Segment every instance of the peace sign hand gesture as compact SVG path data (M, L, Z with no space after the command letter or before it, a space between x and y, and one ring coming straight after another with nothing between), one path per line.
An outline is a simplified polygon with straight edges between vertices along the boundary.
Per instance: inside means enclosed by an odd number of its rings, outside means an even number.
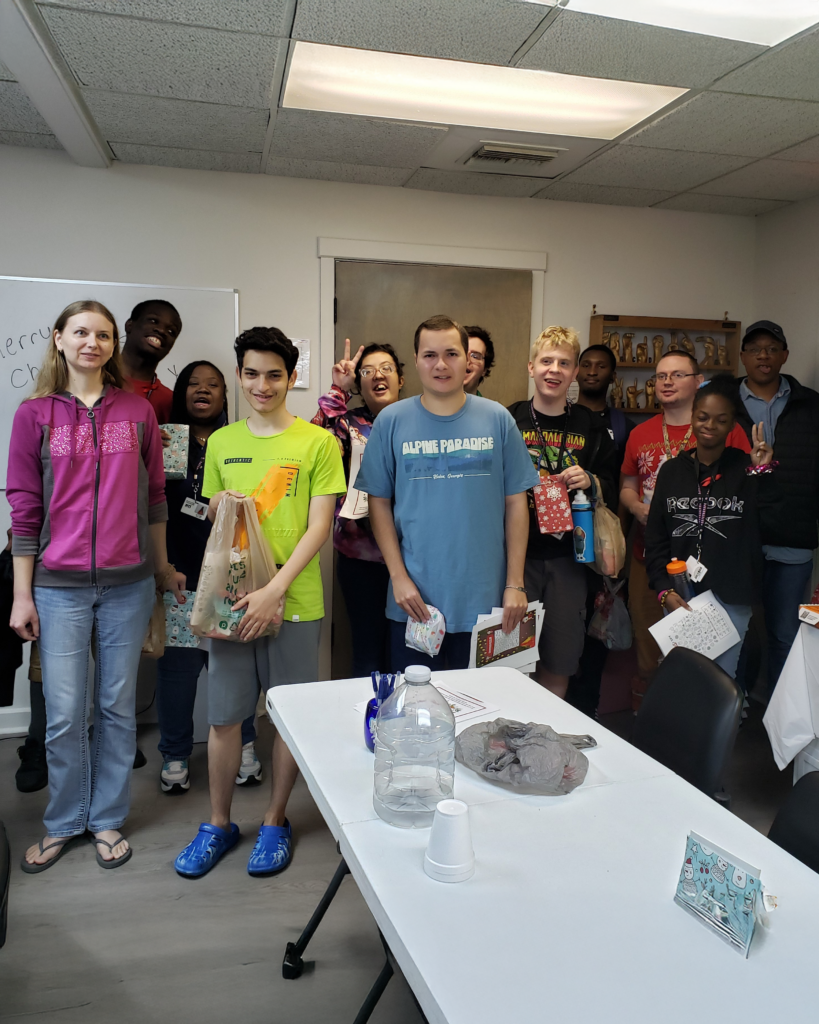
M332 367L332 383L347 393L351 392L355 379L356 369L365 347L361 346L353 359L350 358L350 339L345 339L344 357Z
M772 459L773 453L771 446L766 443L764 439L764 432L763 421L757 425L752 423L752 446L751 459L754 466L766 465L770 463Z

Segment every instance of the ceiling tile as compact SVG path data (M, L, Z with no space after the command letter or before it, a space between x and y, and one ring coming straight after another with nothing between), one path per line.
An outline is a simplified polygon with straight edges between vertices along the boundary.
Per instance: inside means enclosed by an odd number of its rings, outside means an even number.
M7 131L0 130L0 144L14 146L61 150L62 147L54 135L48 134Z
M338 45L480 62L505 64L549 12L549 7L517 0L403 0L399 3L380 0L299 0L292 34L293 38Z
M787 161L791 160L819 162L819 134L817 136L795 146L777 153L773 155L772 159Z
M0 61L0 81L15 81L15 78L7 67Z
M12 131L50 134L51 130L17 82L0 81L0 129Z
M700 152L743 155L750 157L764 157L819 133L819 104L707 91L662 117L626 140L623 144Z
M799 201L819 194L819 163L788 161L777 161L769 159L757 162L702 185L696 189L697 193L789 201Z
M262 152L270 112L263 110L83 89L83 96L103 136L107 139L118 139L134 144L214 150L222 152Z
M266 173L277 176L314 179L362 184L401 186L412 173L412 168L366 166L346 163L335 163L324 161L277 158L271 158L268 162Z
M47 24L71 70L81 84L92 88L269 109L270 91L279 44L277 39L267 36L157 23L129 18L45 8L44 13Z
M672 198L658 204L655 208L714 214L722 214L752 216L763 214L790 205L785 202L752 198L744 198L687 193Z
M440 141L447 129L404 123L374 120L347 115L282 108L277 114L270 152L271 157L289 158L386 167L416 167L421 163L426 152Z
M449 171L427 168L419 168L405 184L404 188L474 195L517 197L528 197L543 187L543 178L490 173Z
M108 141L116 159L124 163L204 170L258 173L260 169L260 153L230 153L191 149L128 144Z
M122 14L151 21L162 21L188 24L237 31L258 32L286 37L292 20L292 11L296 0L186 0L127 0L127 4L120 0L59 0L58 7L102 13ZM44 14L45 9L54 5L47 3L37 3Z
M663 190L619 187L588 184L563 180L553 184L534 195L533 198L573 202L643 207L652 205L673 195L673 192Z
M815 101L819 100L819 29L760 57L747 67L736 70L719 82L719 89L729 92Z
M713 178L738 168L748 162L745 158L715 154L693 153L618 145L569 174L564 181L624 187L657 189L676 192L691 188Z
M634 22L563 10L520 63L522 67L580 75L690 88L706 86L725 73L766 50L764 46L640 24Z

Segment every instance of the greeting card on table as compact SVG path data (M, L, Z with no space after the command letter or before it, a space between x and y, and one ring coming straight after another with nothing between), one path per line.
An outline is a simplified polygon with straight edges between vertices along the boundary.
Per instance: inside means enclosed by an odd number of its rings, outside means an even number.
M544 469L540 471L541 483L533 488L534 499L539 529L542 534L560 534L573 529L571 510L568 492L564 482L548 474Z
M727 943L747 957L755 928L757 908L761 909L761 884L758 870L705 840L696 833L690 832L687 839L685 854L674 901L715 932Z

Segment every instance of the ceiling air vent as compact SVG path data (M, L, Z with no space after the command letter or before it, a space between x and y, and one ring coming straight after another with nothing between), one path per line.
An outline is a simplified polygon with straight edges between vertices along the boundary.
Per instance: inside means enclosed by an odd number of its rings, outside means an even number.
M466 166L486 166L533 170L549 163L568 150L564 148L548 147L521 144L486 142L482 142L480 146L465 162Z

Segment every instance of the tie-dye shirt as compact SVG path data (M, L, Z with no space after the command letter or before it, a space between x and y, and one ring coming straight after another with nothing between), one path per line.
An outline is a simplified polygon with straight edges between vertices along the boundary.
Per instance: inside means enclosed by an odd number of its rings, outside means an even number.
M325 430L298 418L286 430L276 435L261 437L250 433L246 419L229 425L215 432L208 441L202 492L206 499L225 489L234 490L254 498L261 528L279 567L286 562L307 529L310 501L314 496L342 493L345 489L344 470L336 442ZM318 552L293 582L286 595L285 618L292 621L312 621L324 616L323 592Z
M365 404L350 410L346 407L351 395L334 384L328 393L319 398L319 409L311 422L328 430L336 437L343 459L345 474L348 481L352 443L366 444L373 426L374 416ZM347 557L368 561L384 563L383 557L374 538L369 518L350 519L339 516L346 496L341 494L336 504L333 543L335 548Z

